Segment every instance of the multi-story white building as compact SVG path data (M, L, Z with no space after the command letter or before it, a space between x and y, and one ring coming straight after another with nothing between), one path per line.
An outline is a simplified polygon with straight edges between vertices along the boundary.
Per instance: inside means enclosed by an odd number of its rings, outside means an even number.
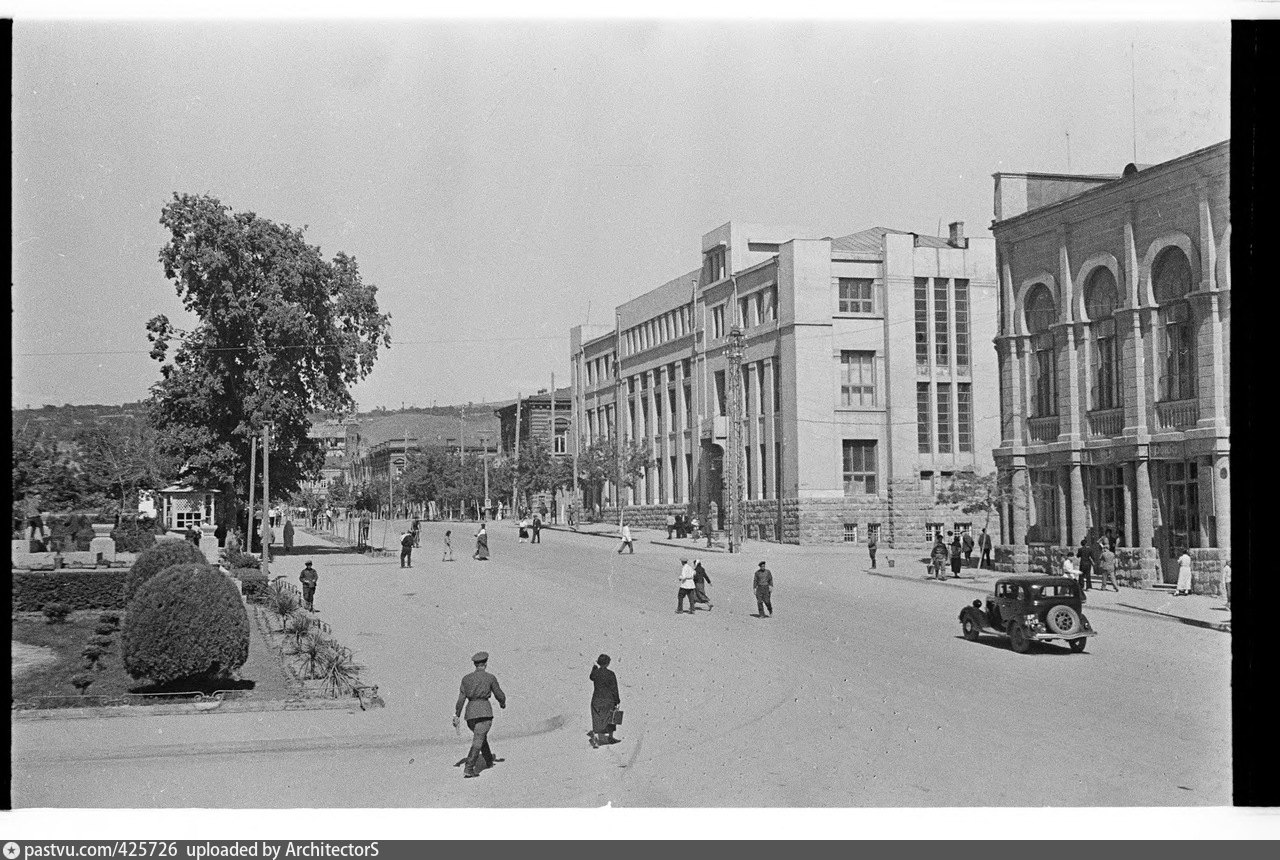
M1229 432L1230 308L1229 142L1224 142L1155 166L1129 165L1119 176L996 173L994 233L1001 274L999 351L1002 431L994 459L1014 490L1002 517L1010 547L1002 562L1011 569L1045 569L1082 540L1110 534L1118 540L1121 577L1136 586L1176 582L1179 550L1191 548L1195 590L1214 594L1220 589L1220 566L1230 553Z
M575 327L571 333L574 404L580 446L619 435L645 444L654 464L624 497L631 519L659 523L671 512L695 512L706 522L715 504L717 528L724 528L730 375L738 373L743 394L741 463L746 537L789 542L865 542L872 532L887 546L922 543L932 531L967 527L967 517L934 504L940 484L959 472L991 472L990 448L999 438L995 356L987 346L995 334L996 286L993 240L963 237L963 223L953 224L947 239L876 227L833 240L792 228L729 223L702 237L702 266L618 307L615 327ZM734 325L744 333L741 365L730 368L727 353ZM607 483L601 499L585 499L588 506L612 507L618 493Z

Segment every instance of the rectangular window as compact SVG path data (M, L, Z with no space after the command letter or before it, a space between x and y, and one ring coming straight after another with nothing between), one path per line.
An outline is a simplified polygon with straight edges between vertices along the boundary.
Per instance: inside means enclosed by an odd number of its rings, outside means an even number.
M1093 390L1094 409L1107 409L1116 408L1121 405L1120 392L1120 377L1117 365L1117 354L1115 337L1110 336L1100 336L1094 341L1095 378Z
M931 543L935 541L943 532L944 528L944 523L940 522L926 522L925 533L925 541Z
M761 498L766 499L771 498L770 493L770 485L767 466L766 446L762 440L759 446L759 463L761 490Z
M725 265L726 249L722 245L705 253L704 273L708 283L714 283L726 276Z
M776 288L771 287L764 291L764 321L773 321L777 319L777 293Z
M841 351L841 406L846 407L862 406L870 407L875 405L874 367L874 352L866 351Z
M936 487L933 471L922 471L919 475L919 486L921 494L925 496L932 501L936 495Z
M1126 531L1123 467L1113 466L1092 468L1093 477L1092 481L1095 499L1094 520L1095 531L1100 537L1109 531L1123 544Z
M1188 326L1186 321L1168 322L1164 325L1165 345L1165 383L1163 392L1165 400L1181 400L1193 398L1196 394L1193 376L1193 361Z
M716 339L724 337L725 333L725 305L722 303L712 308L712 338Z
M686 421L686 427L692 427L695 420L692 404L692 388L691 383L686 382L683 388L684 396L684 402Z
M928 315L928 278L915 278L914 303L916 350L917 372L926 376L929 372Z
M725 370L717 370L714 374L714 381L718 412L717 415L722 416L726 416L726 403L727 399L726 380Z
M670 430L676 430L678 422L678 397L675 389L669 389L668 396L670 423ZM684 421L688 421L687 413Z
M757 498L756 491L756 471L752 468L753 462L750 446L746 446L743 450L744 459L743 460L746 483L745 496L746 499L753 499Z
M955 279L954 284L955 318L955 345L957 369L961 373L967 373L970 366L969 303L969 282L965 279Z
M874 279L856 278L838 278L839 308L840 313L853 313L870 314L874 313Z
M843 542L850 543L858 543L858 525L855 523L843 523Z
M972 383L957 383L957 398L958 450L962 453L969 453L973 451Z
M952 453L952 441L950 420L951 416L951 385L947 383L938 383L937 388L937 422L936 420L938 453Z
M920 382L917 385L917 419L918 453L932 453L931 431L931 410L930 383Z
M944 279L934 279L933 297L934 301L934 324L935 365L942 368L949 367L950 361L950 332L948 322L947 298L948 294L948 281Z
M750 325L749 314L749 310L750 298L740 298L737 303L737 324L740 328L745 329Z
M773 400L775 413L780 413L782 408L781 401L780 368L780 360L777 356L771 359L773 366Z
M765 361L755 362L755 369L757 400L757 412L763 416L765 409L766 381L765 380Z
M567 450L567 434L563 431L557 431L554 437L554 445L553 452L558 455L566 454Z
M843 440L843 483L845 495L877 495L876 448L876 441Z
M1032 469L1030 473L1032 496L1032 507L1033 521L1029 529L1027 543L1046 543L1055 544L1059 542L1059 503L1056 473L1053 469L1038 470Z
M1057 415L1056 389L1056 353L1052 344L1052 334L1037 336L1032 365L1034 401L1034 417Z

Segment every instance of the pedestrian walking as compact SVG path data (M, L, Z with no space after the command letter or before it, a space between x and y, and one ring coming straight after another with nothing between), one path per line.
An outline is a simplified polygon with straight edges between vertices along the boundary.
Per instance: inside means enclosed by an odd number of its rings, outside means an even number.
M694 602L706 605L709 612L713 607L705 586L711 584L710 578L700 560L694 559L693 565L694 573L694 583L695 589Z
M442 561L454 561L451 537L451 530L446 530L444 537L444 541Z
M483 769L503 760L493 754L487 739L493 718L493 711L489 700L492 695L505 710L507 700L496 677L487 671L488 653L481 651L472 656L474 670L463 677L458 698L455 704L454 728L458 728L465 706L465 717L468 728L474 733L469 753L465 761L464 778L477 777Z
M1116 551L1117 543L1117 538L1112 529L1108 527L1105 532L1105 540L1109 548L1113 553Z
M992 569L992 540L984 527L978 539L978 545L980 557L978 566L980 570L985 562L988 569Z
M314 605L314 596L318 580L318 572L314 569L312 561L307 561L299 577L302 586L303 596L303 601L307 610L311 612L315 612Z
M677 524L676 518L674 514L668 514L665 521L667 532L667 539L670 540L673 538Z
M1076 554L1079 561L1081 585L1084 590L1092 590L1092 576L1096 543L1091 545L1087 538L1082 538L1079 549Z
M971 558L975 545L975 541L972 535L971 529L962 532L962 542L964 561L964 567L971 567Z
M629 526L624 523L621 527L621 543L617 551L620 555L625 547L630 554L634 554L634 547L631 532Z
M953 536L949 556L952 578L960 578L959 573L962 565L963 555L962 544L959 536Z
M620 698L616 674L608 668L611 660L608 654L600 654L589 675L594 687L590 706L592 718L592 732L590 743L592 748L619 742L614 736L616 726L613 721L615 711L620 704Z
M412 530L408 529L400 535L400 568L412 568L411 557L414 544L414 536Z
M931 563L931 571L934 578L940 580L944 579L944 575L943 571L947 564L949 559L949 552L943 541L941 532L935 532L935 542L932 548L930 557Z
M1117 557L1114 551L1109 547L1104 546L1097 563L1097 568L1100 579L1100 589L1105 591L1109 580L1116 593L1119 589L1115 574Z
M1226 599L1226 605L1227 609L1231 609L1231 563L1228 559L1223 566L1223 586Z
M542 528L542 518L538 515L534 515L532 523L532 534L531 543L541 543L540 536Z
M696 514L691 517L689 525L691 532L691 537L696 540L702 537L700 522Z
M484 522L482 520L479 530L476 534L475 539L475 551L473 555L473 559L478 560L489 560L488 536Z
M523 543L528 540L530 523L527 519L523 518L518 521L518 542Z
M771 572L766 566L766 561L760 561L753 578L753 588L756 598L758 610L757 617L763 618L772 617L773 609L771 602L771 594L773 586L773 577ZM764 614L767 608L768 615Z
M413 536L413 548L420 548L420 519L415 517L411 524L410 530Z
M681 567L678 577L678 600L676 614L682 614L685 599L687 598L689 605L688 614L694 614L695 608L695 592L696 588L694 568L689 563L686 558L681 558Z
M294 543L294 537L295 529L291 518L286 520L283 529L284 552L288 553L292 551Z
M869 536L868 543L868 550L870 558L871 568L876 570L876 556L878 545L878 537L875 531L872 531Z
M1191 559L1188 549L1184 548L1178 557L1177 561L1179 568L1179 574L1176 589L1176 594L1180 596L1189 595L1192 589L1192 580Z

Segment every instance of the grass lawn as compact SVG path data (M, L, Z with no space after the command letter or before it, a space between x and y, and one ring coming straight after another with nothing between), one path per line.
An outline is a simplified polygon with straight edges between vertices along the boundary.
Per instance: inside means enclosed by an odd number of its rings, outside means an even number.
M140 704L173 702L173 698L125 696L131 692L159 692L144 680L134 679L123 668L120 630L110 635L112 640L93 671L86 668L87 663L81 652L95 634L101 611L73 612L63 624L48 624L42 614L24 613L13 617L11 636L14 644L15 660L11 679L12 701L19 708L81 707L128 702ZM202 685L181 682L176 688L183 691L240 690L239 698L286 699L293 691L277 655L265 642L251 618L249 658L240 671L240 680L225 679ZM81 672L95 679L82 696L70 680Z

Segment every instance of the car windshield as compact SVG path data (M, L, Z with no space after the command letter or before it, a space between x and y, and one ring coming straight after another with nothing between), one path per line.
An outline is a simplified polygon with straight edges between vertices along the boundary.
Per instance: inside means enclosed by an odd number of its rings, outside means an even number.
M1061 597L1076 597L1076 590L1075 585L1065 584L1051 584L1032 586L1033 593L1033 597L1044 597L1048 598Z

